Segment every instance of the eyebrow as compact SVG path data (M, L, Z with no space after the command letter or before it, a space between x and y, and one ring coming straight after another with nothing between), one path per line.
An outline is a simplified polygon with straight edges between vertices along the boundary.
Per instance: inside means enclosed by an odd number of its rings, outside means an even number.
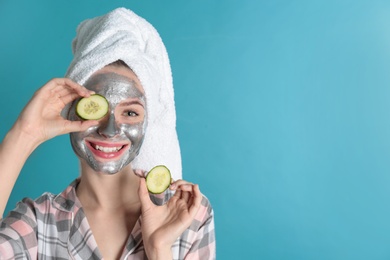
M138 100L131 100L133 101L129 101L122 103L120 103L119 106L123 107L132 105L136 104L137 105L142 105L140 106L144 107L144 104Z

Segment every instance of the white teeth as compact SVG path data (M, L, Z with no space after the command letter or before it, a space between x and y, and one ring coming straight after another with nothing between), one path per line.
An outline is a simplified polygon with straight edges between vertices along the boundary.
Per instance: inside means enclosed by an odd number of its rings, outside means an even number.
M97 145L96 145L95 149L96 147L96 149L106 153L110 153L119 151L122 147L123 146L115 147L105 147Z

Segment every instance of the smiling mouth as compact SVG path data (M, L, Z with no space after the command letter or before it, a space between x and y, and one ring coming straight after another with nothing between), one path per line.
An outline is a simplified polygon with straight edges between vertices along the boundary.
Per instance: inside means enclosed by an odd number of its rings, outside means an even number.
M116 146L109 146L111 147L102 146L95 144L91 142L90 143L91 147L98 151L100 151L104 153L113 153L118 152L123 149L126 145Z

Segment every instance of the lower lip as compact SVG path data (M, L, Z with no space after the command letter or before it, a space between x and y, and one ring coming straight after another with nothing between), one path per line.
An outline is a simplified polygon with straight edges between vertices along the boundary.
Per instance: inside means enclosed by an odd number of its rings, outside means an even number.
M112 159L120 157L127 149L128 145L126 145L120 150L116 152L112 152L108 153L98 150L97 150L94 148L92 146L89 142L87 142L87 146L91 151L94 155L100 158L107 159Z

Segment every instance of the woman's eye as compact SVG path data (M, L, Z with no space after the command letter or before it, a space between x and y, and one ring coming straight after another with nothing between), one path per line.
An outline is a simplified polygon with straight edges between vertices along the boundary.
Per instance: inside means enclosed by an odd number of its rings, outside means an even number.
M126 114L126 115L131 117L135 117L139 115L135 112L133 111L128 111L124 113Z

